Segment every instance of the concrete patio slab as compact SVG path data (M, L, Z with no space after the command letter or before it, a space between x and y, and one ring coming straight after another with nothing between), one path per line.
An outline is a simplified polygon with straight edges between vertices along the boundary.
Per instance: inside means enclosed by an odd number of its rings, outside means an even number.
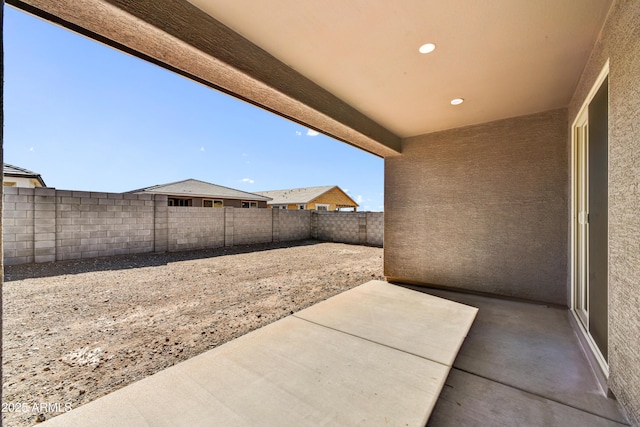
M357 336L447 365L451 366L471 326L478 310L477 308L461 304L451 304L451 301L433 296L429 298L416 298L415 291L380 281L371 281L350 291L335 296L295 314L295 316L347 333Z
M626 425L547 399L471 374L463 372L454 368L451 372L436 407L429 421L428 427L447 427L500 425L538 427L560 426L619 427Z
M376 312L350 307L340 299L322 303L328 320L315 313L313 322L293 315L262 328L48 421L42 425L55 426L254 426L390 425L425 426L451 367L398 348L403 346L394 330L401 330L406 339L421 341L433 339L433 335L423 333L425 329L444 328L449 319L445 317L434 318L431 323L415 327L419 322L405 315L393 321L394 326L374 336L379 342L354 334L359 328L350 326L350 322L365 324ZM429 311L429 301L436 311L447 313L456 311L442 309L442 300L421 293L399 288L401 292L395 294L387 282L374 282L346 292L358 296L349 299L354 304L364 299L369 305L374 300L400 311L406 309L416 315L415 300L425 300L419 306ZM334 310L347 310L367 317L351 316L351 320L344 320L341 326L353 332L343 332L317 323L329 323ZM458 330L466 332L473 320L472 316L467 327ZM454 307L460 304L446 302Z
M566 308L501 299L436 289L407 286L409 288L479 308L479 312L455 361L451 376L461 371L506 386L505 393L514 395L514 400L511 405L520 405L518 411L538 413L536 399L545 401L545 407L555 408L550 401L597 416L593 425L601 425L607 420L627 425L628 421L618 402L613 398L606 396L601 389L569 319L570 313ZM484 409L480 410L473 404L469 406L469 411L478 421L478 426L483 423L511 425L511 409L503 407L498 398L484 392L472 397L480 389L473 386L473 380L468 383L469 390L464 393L460 390L468 384L457 381L455 394L466 399L484 400ZM440 420L436 425L450 425L441 420L455 418L458 412L467 412L463 407L439 403L432 418ZM588 423L563 423L559 421L545 425L592 425ZM518 396L528 396L526 400L520 400ZM530 401L534 407L530 408L526 401ZM445 386L448 394L452 392ZM525 423L520 425L538 425Z

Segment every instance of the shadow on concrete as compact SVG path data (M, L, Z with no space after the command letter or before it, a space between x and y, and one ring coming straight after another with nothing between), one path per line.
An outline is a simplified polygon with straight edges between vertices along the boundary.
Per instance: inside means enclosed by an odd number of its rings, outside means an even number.
M177 252L131 254L106 257L59 261L46 263L37 263L5 266L4 275L4 281L7 282L32 278L46 277L102 271L109 271L166 265L173 262L185 261L210 258L222 256L240 254L286 248L314 245L323 242L315 240L293 241L246 245Z
M430 287L403 285L403 287L479 308L478 314L460 350L427 426L432 427L501 425L544 426L617 426L628 425L628 419L616 400L606 395L600 386L570 320L568 308L483 295L464 293Z

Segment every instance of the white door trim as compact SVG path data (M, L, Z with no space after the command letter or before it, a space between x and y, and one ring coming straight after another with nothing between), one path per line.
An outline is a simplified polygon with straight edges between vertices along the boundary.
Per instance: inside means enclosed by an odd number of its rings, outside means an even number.
M604 81L609 76L609 60L607 60L586 97L578 113L572 123L571 130L571 213L570 229L571 247L570 267L571 287L570 304L571 312L579 326L580 330L587 342L606 378L609 379L609 366L589 332L588 325L584 325L584 320L578 313L576 309L576 279L577 257L577 237L576 233L577 223L576 219L577 215L576 208L577 196L576 191L577 183L576 130L588 112L588 107L592 100ZM609 277L609 271L606 276Z

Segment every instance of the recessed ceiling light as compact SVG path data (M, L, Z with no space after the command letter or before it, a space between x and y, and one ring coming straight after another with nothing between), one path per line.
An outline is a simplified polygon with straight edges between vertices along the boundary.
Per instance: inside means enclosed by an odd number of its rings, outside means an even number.
M462 98L455 98L450 101L451 105L459 105L463 103L464 101L464 99Z
M436 47L435 44L431 43L428 43L421 46L420 45L419 51L420 53L425 54L430 53L434 51Z

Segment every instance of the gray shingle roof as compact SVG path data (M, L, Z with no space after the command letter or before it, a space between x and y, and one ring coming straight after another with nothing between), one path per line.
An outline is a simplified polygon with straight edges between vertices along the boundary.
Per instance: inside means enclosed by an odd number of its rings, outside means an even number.
M3 165L3 173L5 176L9 176L29 178L37 179L44 188L46 185L40 174L29 170L12 165L5 163Z
M338 186L320 186L316 187L301 188L278 190L257 192L255 193L273 199L267 204L271 205L286 204L304 204L309 203L323 194Z
M187 179L185 180L171 183L152 186L127 192L128 193L148 193L181 196L185 196L244 200L255 201L266 201L271 200L267 197L230 188L194 179Z

